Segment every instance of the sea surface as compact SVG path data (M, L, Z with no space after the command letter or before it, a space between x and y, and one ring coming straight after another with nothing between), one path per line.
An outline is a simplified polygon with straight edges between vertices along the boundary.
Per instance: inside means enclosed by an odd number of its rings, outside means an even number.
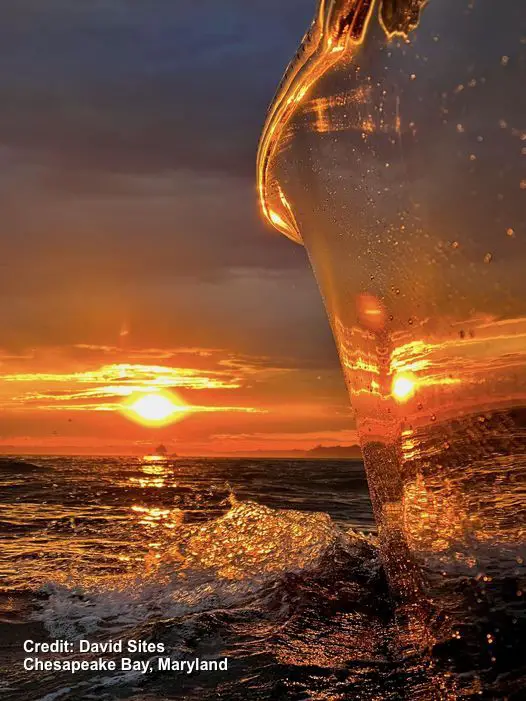
M373 519L362 462L348 460L170 459L148 456L144 458L47 457L0 459L0 698L10 701L113 699L152 701L167 699L263 699L369 700L485 698L525 699L519 682L508 683L505 670L485 686L483 672L470 669L469 660L454 660L455 678L451 669L454 645L434 657L411 643L425 637L425 622L409 612L395 615L379 560ZM26 672L22 668L24 639L43 641L57 638L98 641L138 639L164 643L168 656L177 659L229 659L228 671L192 674L158 671L144 675L137 671L99 672ZM146 654L133 657L148 660L156 655Z

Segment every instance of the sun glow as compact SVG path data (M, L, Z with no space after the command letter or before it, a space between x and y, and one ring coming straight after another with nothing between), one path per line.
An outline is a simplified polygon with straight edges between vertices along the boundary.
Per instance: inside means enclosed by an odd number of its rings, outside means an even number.
M398 375L393 379L392 389L392 393L396 400L402 402L406 401L415 393L416 384L415 379L407 375Z
M133 399L126 407L126 413L133 419L147 425L165 425L181 418L189 410L188 406L182 403L178 403L178 398L167 392L160 393L156 392L152 392Z

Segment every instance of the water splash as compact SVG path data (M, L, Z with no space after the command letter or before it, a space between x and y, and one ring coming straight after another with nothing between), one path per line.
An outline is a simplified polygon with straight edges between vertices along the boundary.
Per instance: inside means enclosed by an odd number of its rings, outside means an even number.
M320 571L343 556L354 563L355 568L368 567L371 578L377 574L374 538L353 531L345 532L333 523L327 514L272 509L252 502L240 502L231 495L231 508L219 518L196 524L184 524L182 512L165 510L164 519L173 526L161 550L154 550L145 560L143 573L103 577L83 574L77 567L61 573L42 590L46 597L34 618L43 623L52 636L74 639L99 631L113 634L160 617L175 618L246 605L292 576L304 576Z

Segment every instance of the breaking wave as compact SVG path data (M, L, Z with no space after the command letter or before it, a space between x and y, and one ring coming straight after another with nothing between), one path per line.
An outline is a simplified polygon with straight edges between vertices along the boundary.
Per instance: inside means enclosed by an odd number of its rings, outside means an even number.
M369 584L380 577L375 538L350 530L345 532L332 522L327 514L272 509L252 502L240 502L230 496L231 508L217 519L195 524L184 524L184 512L176 510L171 514L170 535L160 551L153 551L146 559L138 573L94 578L73 567L42 588L40 605L33 617L42 622L52 637L74 639L100 632L115 634L160 618L181 619L219 611L252 606L264 599L279 597L280 590L284 600L289 597L291 581L330 579L345 566L346 577Z

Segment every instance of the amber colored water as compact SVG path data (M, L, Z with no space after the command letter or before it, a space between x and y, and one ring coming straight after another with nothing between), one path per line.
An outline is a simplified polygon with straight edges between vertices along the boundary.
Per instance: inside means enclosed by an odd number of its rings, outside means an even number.
M515 575L507 554L502 569L490 549L480 548L477 563L462 562L443 579L442 599L454 615L456 603L471 597L473 608L469 621L462 621L454 636L438 644L429 639L429 625L445 622L417 602L397 601L389 594L379 559L374 524L362 463L353 461L219 460L148 460L124 458L47 458L32 458L33 465L1 461L0 572L2 577L0 599L0 678L2 697L13 701L109 699L305 699L448 699L470 697L519 699L524 677L522 652L525 633ZM164 672L143 677L129 673L109 674L26 673L21 668L23 639L48 640L55 638L140 639L165 643L169 656L180 659L229 657L228 674L183 676ZM424 547L415 504L426 505L416 481L410 507L415 536ZM494 641L472 655L470 631L494 636ZM449 553L453 540L436 557ZM516 621L510 619L511 605L516 609Z

